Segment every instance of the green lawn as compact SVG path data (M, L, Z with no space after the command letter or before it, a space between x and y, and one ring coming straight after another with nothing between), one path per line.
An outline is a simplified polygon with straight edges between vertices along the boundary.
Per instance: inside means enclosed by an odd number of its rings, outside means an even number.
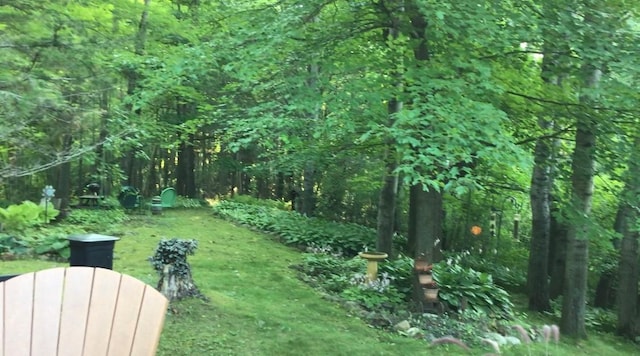
M301 260L299 252L275 242L269 237L215 218L207 209L197 210L165 210L161 216L134 216L132 221L123 226L121 239L115 245L114 270L132 275L154 285L158 278L146 259L153 254L157 242L163 238L198 239L200 248L189 258L195 282L210 301L190 300L174 304L167 318L158 354L175 356L182 355L439 355L465 354L455 346L429 347L427 342L397 335L370 327L335 304L322 298L316 291L297 279L295 270L289 267ZM588 341L577 344L563 342L549 347L549 355L625 355L640 354L635 346L610 336L593 335ZM41 261L23 261L0 262L1 273L20 273L64 264ZM543 345L536 345L530 350L525 346L502 351L506 355L546 355ZM487 348L474 350L473 355L482 355L491 351Z

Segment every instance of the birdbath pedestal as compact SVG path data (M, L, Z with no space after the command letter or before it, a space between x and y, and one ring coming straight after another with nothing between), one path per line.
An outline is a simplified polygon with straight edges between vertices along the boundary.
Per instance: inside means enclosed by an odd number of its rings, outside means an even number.
M389 254L382 252L375 252L368 251L364 252L359 252L359 256L367 261L367 278L369 281L373 281L377 279L378 262L383 260L387 258Z

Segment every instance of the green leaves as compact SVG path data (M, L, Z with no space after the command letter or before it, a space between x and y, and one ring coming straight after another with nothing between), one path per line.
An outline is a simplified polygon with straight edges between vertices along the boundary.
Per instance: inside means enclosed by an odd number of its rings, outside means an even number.
M433 276L438 286L439 290L438 297L449 305L459 309L464 308L465 304L470 309L490 315L509 319L512 315L512 309L513 305L510 300L507 292L494 284L491 275L484 273L478 272L470 268L466 268L459 264L455 258L451 258L433 265Z

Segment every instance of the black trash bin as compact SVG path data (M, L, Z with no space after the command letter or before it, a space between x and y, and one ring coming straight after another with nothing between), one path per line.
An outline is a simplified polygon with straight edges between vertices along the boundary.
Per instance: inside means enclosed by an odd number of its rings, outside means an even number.
M113 252L115 243L119 238L111 236L96 234L80 234L67 237L70 244L70 266L84 266L97 267L109 269L113 269Z

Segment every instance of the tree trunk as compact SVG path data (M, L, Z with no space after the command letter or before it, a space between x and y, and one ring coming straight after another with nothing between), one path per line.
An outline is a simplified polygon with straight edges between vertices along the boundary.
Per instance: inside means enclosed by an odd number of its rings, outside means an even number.
M440 243L443 235L442 223L443 217L443 208L442 193L434 190L425 191L421 185L413 185L410 191L410 208L416 211L410 214L411 218L410 224L412 227L414 246L413 256L416 258L424 255L429 263L437 262L441 257Z
M177 273L175 272L172 264L165 264L163 270L161 277L158 283L157 289L170 301L180 300L184 298L193 297L203 298L203 296L195 284L190 271L187 271L183 273Z
M607 309L611 309L614 305L615 301L615 297L614 282L616 278L616 274L615 271L603 271L600 275L595 291L593 306L597 308Z
M614 308L617 296L616 287L616 280L619 273L619 269L612 270L606 270L601 273L595 292L593 307L609 309ZM625 193L623 192L615 218L613 229L623 237L625 233L625 226L628 212L625 210L628 208L624 198ZM612 239L612 245L616 250L620 251L621 239ZM630 184L630 181L627 179L625 184L627 188Z
M394 171L396 167L395 157L386 165L386 170L381 191L379 196L377 222L377 235L376 250L380 252L385 252L391 256L392 252L394 229L394 223L396 203L396 198L398 186L398 178ZM395 156L395 150L390 148L389 150L394 151L390 155Z
M280 200L284 200L285 198L285 177L284 173L280 172L278 172L275 178L274 197L275 199Z
M554 299L562 295L564 287L565 269L566 265L565 261L567 248L567 240L568 228L566 224L554 216L554 214L561 214L560 210L552 202L551 211L549 254L549 261L550 281L549 290L550 298Z
M301 193L300 199L301 207L297 210L302 214L308 216L313 216L315 209L316 205L315 192L315 185L316 175L315 164L309 160L304 167L303 176L303 189Z
M185 141L181 143L178 153L177 174L176 193L181 196L191 197L192 198L196 196L195 175L194 171L195 169L195 153L193 143ZM189 141L193 138L190 134Z
M595 167L596 124L590 113L582 112L577 119L575 145L572 160L572 174L571 178L572 188L571 215L569 232L567 236L567 253L561 324L562 331L566 335L578 338L586 338L585 315L588 269L588 256L590 215L593 191L593 183ZM586 64L583 69L587 72L586 81L586 88L595 88L600 79L601 71ZM586 97L581 97L581 101L588 101Z
M552 161L553 155L552 142L550 138L540 137L536 142L534 154L534 166L532 174L530 194L532 214L532 228L527 282L528 286L529 310L541 312L551 310L549 277L550 273L551 218L551 194L553 186L553 165ZM548 43L545 44L546 52L543 59L541 77L548 86L561 86L562 77L555 73L560 70L558 63L556 43L551 43L555 36L545 30L545 36ZM543 136L554 126L552 121L543 117L540 117L537 122ZM564 277L564 267L558 271L558 280L562 281Z
M548 274L550 227L551 218L550 213L550 192L552 183L550 162L551 158L551 149L548 139L540 138L536 141L535 152L535 163L532 174L530 194L532 215L532 228L527 279L529 303L529 310L541 312L550 310ZM550 124L547 120L539 119L539 125L544 129L548 129Z
M639 218L637 210L640 194L640 134L636 133L633 150L629 160L629 165L625 187L625 191L622 197L622 207L620 217L623 237L621 242L620 253L618 290L617 294L618 310L617 332L633 339L640 334L640 314L638 314L638 279L639 275L638 252L638 242L639 234L635 226Z
M397 152L395 147L396 141L389 137L385 142L386 146L384 161L385 161L385 169L383 179L383 184L379 195L377 221L377 237L376 248L378 251L387 253L393 257L393 239L395 224L394 222L395 218L396 202L398 189L398 176L395 171L398 165ZM390 23L389 27L383 30L382 35L382 40L386 42L390 39L397 39L399 35L399 27L398 20L393 13L385 13L390 17L383 20ZM395 120L395 115L401 111L403 103L395 95L389 99L387 106L387 118L386 127L392 127ZM403 85L402 73L397 70L391 70L394 81L389 85L394 85L399 93ZM401 56L394 60L402 61ZM402 7L398 6L398 11L401 11Z

